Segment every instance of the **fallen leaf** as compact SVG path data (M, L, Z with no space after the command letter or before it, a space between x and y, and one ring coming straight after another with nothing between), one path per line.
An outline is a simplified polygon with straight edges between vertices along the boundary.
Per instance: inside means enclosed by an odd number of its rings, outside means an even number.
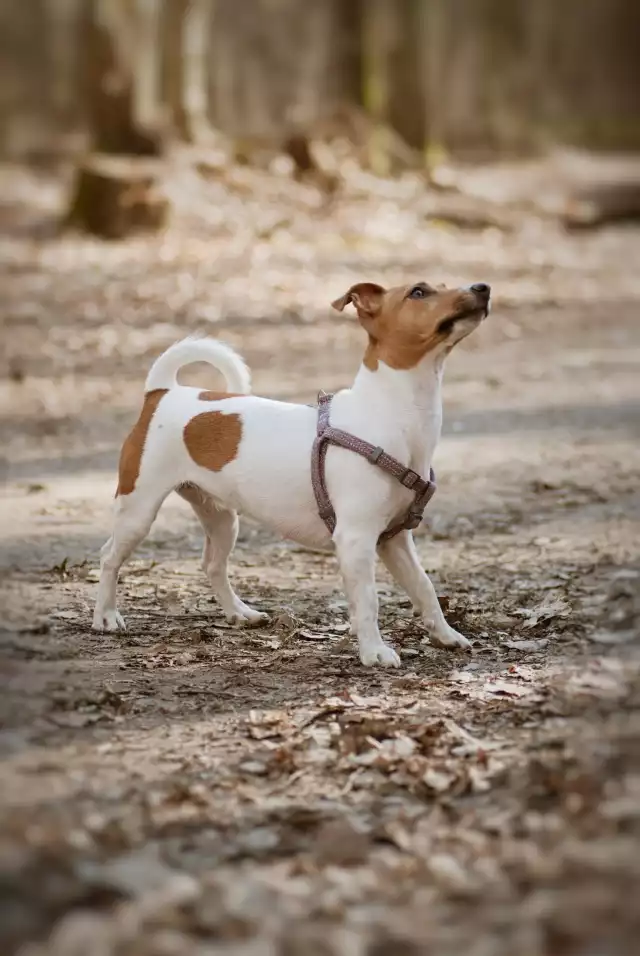
M520 664L514 664L508 668L508 674L529 682L535 679L536 673L532 667Z
M460 741L460 744L455 746L452 752L458 755L476 754L480 752L485 752L502 748L504 745L500 742L475 737L470 733L450 719L444 722L450 734Z
M313 633L309 631L300 629L295 632L295 637L305 640L310 641L325 641L329 639L329 635L320 633Z
M460 683L469 683L473 682L477 680L477 676L469 671L463 670L465 671L454 671L450 673L448 680Z
M267 727L276 725L281 723L287 716L284 711L267 711L251 710L249 713L249 723L255 727Z
M387 759L393 761L402 760L412 755L417 750L417 745L415 741L409 737L404 735L384 740L379 745L380 752ZM373 741L377 744L379 742Z
M538 625L540 622L552 620L559 617L564 618L568 617L571 611L571 605L566 601L558 598L558 600L546 603L544 602L533 609L522 609L520 613L527 618L523 625L525 628L530 629Z
M503 680L494 680L486 683L483 688L484 693L489 696L498 697L508 697L521 698L533 695L530 688L514 682L510 682Z
M511 649L529 652L533 652L541 650L550 642L545 638L544 639L516 640L508 640L503 642L503 646Z
M353 704L359 707L383 707L386 702L377 697L364 697L353 691L349 693L349 698Z
M450 789L457 776L453 773L440 771L430 767L422 776L423 783L430 789L438 793L443 793Z

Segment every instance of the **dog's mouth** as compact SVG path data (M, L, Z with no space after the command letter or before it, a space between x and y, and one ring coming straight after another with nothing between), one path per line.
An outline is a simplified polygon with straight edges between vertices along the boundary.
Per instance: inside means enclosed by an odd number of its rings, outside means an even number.
M488 300L485 304L473 306L468 306L461 309L451 316L443 320L438 327L438 332L446 335L450 333L457 323L467 319L477 320L479 322L483 320L487 317L490 311L490 303Z
M488 316L491 308L491 296L489 290L487 293L482 295L476 294L471 304L465 303L459 311L455 314L455 319L476 318L482 320Z
M468 318L478 318L481 320L487 317L490 311L490 302L488 301L482 305L464 309L457 313L454 320L456 321Z

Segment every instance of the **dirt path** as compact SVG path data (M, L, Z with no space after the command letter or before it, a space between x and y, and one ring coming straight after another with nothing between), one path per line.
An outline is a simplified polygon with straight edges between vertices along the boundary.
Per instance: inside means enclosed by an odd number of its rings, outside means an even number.
M297 253L271 242L269 257L249 273L241 252L222 261L223 239L209 249L177 234L163 246L104 247L81 241L11 237L2 321L9 341L1 425L6 464L0 543L5 624L2 633L0 885L1 952L52 956L256 954L368 956L438 954L627 954L640 929L640 697L638 625L640 290L628 270L640 251L640 235L629 231L572 239L556 234L496 238L444 233L430 250L392 255L383 241L348 258L345 248L320 249L311 268L298 250L309 239L302 222ZM348 382L362 354L362 335L348 319L331 319L323 305L355 277L383 279L414 272L422 255L418 277L491 281L498 295L494 313L481 331L451 358L445 387L445 435L435 461L440 485L417 545L455 624L473 640L473 657L450 655L425 645L405 600L380 570L382 630L403 656L401 673L362 670L346 632L346 610L334 562L244 524L233 564L239 593L274 616L271 625L248 633L225 625L199 570L200 530L182 502L171 499L123 578L121 599L131 630L122 638L88 631L99 547L107 535L118 443L136 412L149 359L175 338L198 325L221 333L250 359L257 391L302 401ZM208 385L207 373L195 368L191 379Z

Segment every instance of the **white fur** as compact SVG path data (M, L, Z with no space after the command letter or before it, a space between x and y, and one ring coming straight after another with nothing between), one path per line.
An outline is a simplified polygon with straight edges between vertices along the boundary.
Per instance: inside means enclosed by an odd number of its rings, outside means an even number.
M227 578L227 560L237 537L237 513L248 515L280 535L312 547L328 547L332 539L318 514L310 477L311 452L317 425L316 409L243 394L207 403L198 399L200 389L176 385L176 374L183 363L207 361L223 372L231 391L249 392L249 373L241 359L228 347L210 339L188 339L171 347L154 364L147 379L146 389L168 388L152 419L143 452L139 476L133 493L116 498L114 533L102 550L101 576L93 627L114 630L125 627L114 600L119 566L146 535L164 498L174 489L191 503L206 532L203 567L228 619L255 624L266 617L243 603L234 593ZM411 533L404 531L377 548L378 535L393 521L404 515L414 495L396 480L349 450L329 447L326 462L326 482L338 521L333 537L349 603L352 631L357 634L362 664L400 665L398 654L383 642L378 628L375 577L376 551L400 586L407 591L434 644L443 647L468 648L469 642L446 623L432 585L419 562ZM441 430L441 384L445 349L436 349L409 371L395 371L381 362L374 373L362 365L352 387L336 394L331 405L331 423L375 444L423 475L427 475ZM242 438L237 457L217 473L194 464L182 440L184 427L194 415L213 410L241 415Z
M251 381L249 369L237 353L226 344L214 339L189 336L169 347L153 364L148 374L145 385L145 392L157 389L172 389L177 383L177 373L182 367L195 362L207 362L217 369L223 374L229 391L244 394L251 393Z

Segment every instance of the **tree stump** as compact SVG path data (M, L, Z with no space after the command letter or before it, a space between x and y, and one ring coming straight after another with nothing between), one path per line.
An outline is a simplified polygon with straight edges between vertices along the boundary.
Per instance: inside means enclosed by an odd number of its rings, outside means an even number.
M65 224L106 239L121 239L134 233L159 231L166 225L169 211L169 200L162 190L161 181L162 164L149 160L101 155L91 155L81 162L77 170L70 205Z

